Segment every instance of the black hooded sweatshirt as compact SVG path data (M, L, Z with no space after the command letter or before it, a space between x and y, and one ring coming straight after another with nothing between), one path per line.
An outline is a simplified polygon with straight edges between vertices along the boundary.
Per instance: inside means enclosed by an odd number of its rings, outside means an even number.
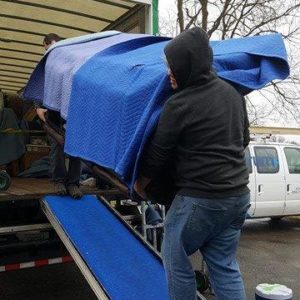
M168 99L163 108L155 133L144 154L141 166L141 174L145 177L154 179L162 173L167 165L173 165L175 172L175 182L177 194L185 196L212 198L223 198L241 195L249 192L247 187L248 181L248 173L244 157L244 148L249 144L249 125L244 98L234 87L216 76L212 69L212 50L209 46L207 34L201 28L194 28L184 32L171 41L164 49L167 61L173 73L178 85L176 93Z

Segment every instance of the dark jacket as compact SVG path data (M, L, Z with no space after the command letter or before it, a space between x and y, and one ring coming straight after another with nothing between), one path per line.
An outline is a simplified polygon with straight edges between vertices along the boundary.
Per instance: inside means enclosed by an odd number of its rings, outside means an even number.
M212 51L209 46L207 34L199 28L194 28L183 33L171 41L165 48L165 55L178 84L178 90L165 104L156 130L152 139L144 154L141 165L141 172L143 176L154 179L160 176L165 170L167 165L174 167L174 178L177 193L185 196L215 198L222 198L241 195L248 192L248 172L244 158L244 148L249 144L249 125L244 97L229 84L216 76L212 69Z

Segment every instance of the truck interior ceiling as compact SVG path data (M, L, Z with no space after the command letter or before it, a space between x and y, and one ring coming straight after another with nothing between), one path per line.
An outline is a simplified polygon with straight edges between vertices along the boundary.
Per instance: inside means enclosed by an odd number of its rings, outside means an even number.
M150 17L150 5L151 1L105 0L82 0L72 1L71 4L67 1L50 0L46 1L32 0L23 1L17 0L1 0L0 31L0 87L2 91L8 94L16 94L25 84L31 72L44 53L42 41L45 34L53 32L64 38L68 38L107 30L119 30L125 32L131 32L140 33L151 32L146 19Z

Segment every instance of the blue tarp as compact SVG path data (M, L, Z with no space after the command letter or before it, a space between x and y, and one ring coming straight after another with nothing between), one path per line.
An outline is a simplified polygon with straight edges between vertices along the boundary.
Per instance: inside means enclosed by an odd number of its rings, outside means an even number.
M41 62L31 77L24 93L24 98L39 100L43 99L46 106L61 112L62 116L67 119L67 125L65 151L71 155L80 157L113 170L131 187L134 181L136 168L143 146L156 124L163 105L172 92L166 74L163 50L169 39L143 35L130 35L126 40L125 35L114 32L107 37L103 36L83 42L84 37L74 52L70 46L60 45L52 50L55 55L51 56L51 49ZM269 35L210 42L214 52L214 67L221 78L231 82L241 91L246 93L261 88L273 79L285 79L289 74L286 51L281 37L278 33ZM83 61L78 68L77 58L89 47L93 48L98 47L101 43L106 44ZM59 66L55 60L60 54L66 58L63 65ZM44 73L46 80L38 82L36 74ZM61 80L61 75L68 76L70 70L75 70L68 80ZM107 41L112 38L116 39L112 44ZM65 92L69 97L64 97ZM95 46L90 45L95 42Z

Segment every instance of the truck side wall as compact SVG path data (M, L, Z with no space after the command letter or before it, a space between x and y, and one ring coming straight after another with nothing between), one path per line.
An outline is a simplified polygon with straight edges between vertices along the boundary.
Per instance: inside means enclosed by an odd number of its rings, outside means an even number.
M150 19L149 15L150 7L143 5L136 5L135 7L123 16L117 20L112 24L105 28L105 30L118 30L123 32L138 33L151 33Z

